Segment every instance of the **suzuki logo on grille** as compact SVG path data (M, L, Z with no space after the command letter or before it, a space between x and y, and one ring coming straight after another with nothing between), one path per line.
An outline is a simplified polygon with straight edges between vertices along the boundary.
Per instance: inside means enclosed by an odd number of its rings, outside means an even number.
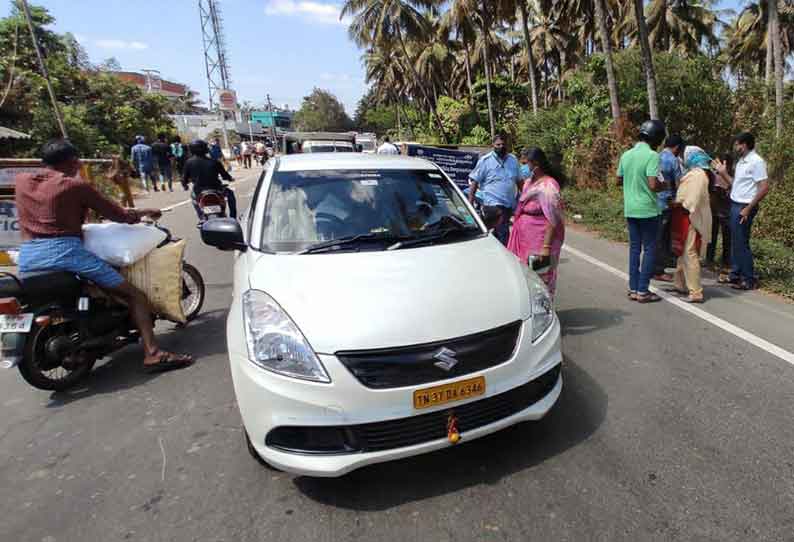
M458 364L459 360L455 358L456 352L448 348L444 347L436 353L433 357L439 361L434 363L435 366L444 370L449 371Z

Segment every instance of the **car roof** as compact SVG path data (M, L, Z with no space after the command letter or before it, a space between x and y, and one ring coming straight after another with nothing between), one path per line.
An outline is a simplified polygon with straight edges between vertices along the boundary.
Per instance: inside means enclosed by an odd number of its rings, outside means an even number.
M279 157L278 166L278 171L307 171L330 170L358 170L363 169L367 170L390 169L417 170L426 170L435 171L439 169L433 163L425 159L398 155L383 155L356 153L308 153L288 155Z

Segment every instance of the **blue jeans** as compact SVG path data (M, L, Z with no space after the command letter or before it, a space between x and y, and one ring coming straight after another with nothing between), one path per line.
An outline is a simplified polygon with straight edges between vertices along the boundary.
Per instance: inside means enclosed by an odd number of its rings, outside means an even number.
M659 216L648 218L627 218L630 242L629 275L629 289L640 294L648 294L650 281L654 273Z
M731 201L730 216L731 242L731 260L732 264L731 275L731 279L739 279L750 285L754 284L755 279L754 274L754 263L752 251L750 246L751 228L755 217L758 211L757 205L751 212L746 222L740 223L741 216L740 214L746 204Z
M165 190L165 182L167 179L169 189L172 190L173 188L173 177L171 165L170 161L158 162L159 177L161 185Z

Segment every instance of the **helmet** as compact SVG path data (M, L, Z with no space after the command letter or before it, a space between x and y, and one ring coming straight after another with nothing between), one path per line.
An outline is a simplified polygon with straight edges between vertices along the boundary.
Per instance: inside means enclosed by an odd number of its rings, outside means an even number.
M192 155L197 156L205 156L209 151L208 145L205 140L200 139L196 139L190 143L189 148Z
M654 147L658 147L662 142L666 135L666 129L664 123L659 120L647 120L640 127L639 133L643 140L644 140Z
M145 141L145 137L142 135L137 135L135 138L135 142L138 144L144 143Z

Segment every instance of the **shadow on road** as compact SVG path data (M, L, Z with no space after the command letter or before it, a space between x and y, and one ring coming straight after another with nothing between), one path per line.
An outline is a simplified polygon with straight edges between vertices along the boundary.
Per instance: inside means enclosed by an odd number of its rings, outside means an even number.
M504 477L529 469L581 443L594 433L603 422L607 413L608 397L596 381L575 363L567 358L563 370L564 385L562 394L557 404L547 416L540 421L524 423L458 447L445 449L422 456L365 467L339 479L297 477L292 481L302 493L320 503L347 509L366 511L385 510L405 503L424 500L481 484L496 484Z
M622 310L594 308L576 308L558 311L558 316L562 325L562 335L581 335L608 328L621 325L624 318L631 313Z
M131 345L111 355L109 361L96 367L78 386L67 392L52 392L47 408L60 408L78 400L98 395L118 392L144 384L163 373L147 374L142 371L143 350L139 345ZM174 326L161 330L157 334L158 343L163 349L181 352L188 352L194 356L198 365L202 359L217 354L226 352L225 325L227 309L210 311L201 314L185 328ZM191 367L183 370L190 371Z

